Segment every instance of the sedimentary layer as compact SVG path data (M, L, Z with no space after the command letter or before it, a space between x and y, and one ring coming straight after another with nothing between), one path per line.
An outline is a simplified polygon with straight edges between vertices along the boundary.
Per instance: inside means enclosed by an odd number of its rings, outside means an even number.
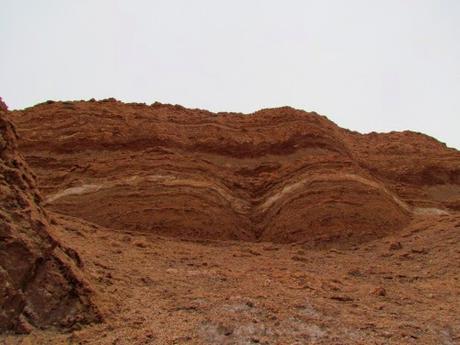
M254 241L326 243L356 243L400 231L417 213L454 213L460 202L460 153L427 136L411 132L365 135L342 129L323 116L287 107L261 110L252 114L218 113L163 104L127 104L111 99L101 101L47 102L12 114L20 135L20 148L38 176L39 183L49 209L88 220L110 228L148 232L179 237Z

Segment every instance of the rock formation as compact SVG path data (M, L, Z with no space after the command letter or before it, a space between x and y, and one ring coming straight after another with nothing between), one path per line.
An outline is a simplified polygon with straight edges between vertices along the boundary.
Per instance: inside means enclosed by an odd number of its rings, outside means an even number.
M110 99L101 101L47 102L27 109L8 113L20 137L2 112L0 120L0 344L306 344L456 344L460 342L459 310L460 214L460 153L425 135L411 132L361 134L342 129L323 116L286 107L262 110L253 114L215 113L162 104L126 104ZM23 153L36 176L36 180L17 150ZM26 332L36 326L27 336L4 331Z
M91 300L91 292L78 266L78 254L70 248L63 246L54 232L55 222L42 207L42 199L37 190L34 176L17 150L17 136L14 128L10 122L5 111L0 110L0 313L0 332L5 331L28 332L34 327L43 328L53 327L70 328L79 323L86 323L100 319L98 310Z
M147 106L143 104L127 104L111 99L95 102L47 102L13 114L21 137L20 148L38 176L40 185L50 209L81 218L112 228L155 233L178 237L283 242L303 242L315 245L356 243L399 231L406 226L415 214L426 212L447 212L460 209L460 153L427 136L411 132L364 135L342 129L323 116L286 107L262 110L250 115L211 112L157 103Z
M6 104L3 100L1 96L0 99L0 113L1 111L5 112L8 111L8 108Z

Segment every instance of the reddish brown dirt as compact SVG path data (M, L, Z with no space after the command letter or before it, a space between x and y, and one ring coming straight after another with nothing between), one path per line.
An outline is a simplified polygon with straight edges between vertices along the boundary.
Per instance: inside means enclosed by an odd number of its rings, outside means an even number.
M120 345L161 344L339 344L343 345L402 344L454 345L460 343L460 278L458 269L460 261L460 216L431 216L412 223L399 233L348 249L315 249L299 244L281 244L228 241L185 241L134 232L116 231L85 223L70 217L60 217L61 238L80 253L87 274L96 292L98 305L104 310L104 323L87 326L69 333L35 331L27 336L5 335L0 341L7 345L26 344L81 344L89 345L116 344Z
M95 290L91 295L104 320L63 334L59 329L35 330L24 336L5 334L0 339L4 344L360 344L456 344L460 342L460 212L460 153L425 135L411 132L363 135L340 128L324 117L290 108L269 109L250 114L218 114L157 103L150 106L122 103L112 99L98 102L49 102L10 114L19 129L20 149L38 177L39 185L55 223L52 228L62 247L79 255L86 284Z

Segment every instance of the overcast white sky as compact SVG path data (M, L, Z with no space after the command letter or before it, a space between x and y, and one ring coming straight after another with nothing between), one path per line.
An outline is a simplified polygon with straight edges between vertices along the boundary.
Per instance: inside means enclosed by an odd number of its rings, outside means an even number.
M288 105L325 114L340 126L363 132L411 129L427 133L456 148L460 148L460 0L259 0L71 0L0 0L0 94L12 109L24 108L49 99L62 100L114 97L126 101L174 103L217 111L251 112L261 108Z

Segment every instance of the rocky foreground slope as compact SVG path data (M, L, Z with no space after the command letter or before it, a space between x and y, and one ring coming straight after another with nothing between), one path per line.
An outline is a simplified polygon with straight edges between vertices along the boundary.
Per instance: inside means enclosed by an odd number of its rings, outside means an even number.
M78 266L81 262L77 253L68 247L62 245L56 233L56 224L41 206L42 200L38 192L33 175L17 150L15 129L7 118L4 111L0 108L0 314L0 331L13 330L19 332L28 332L35 327L48 327L71 328L76 324L98 321L100 316L97 308L91 300L91 290Z
M19 139L8 119L1 113L0 222L0 343L8 345L45 344L113 345L150 344L324 344L422 344L451 345L460 343L460 153L427 136L411 132L364 135L339 128L325 117L289 108L263 110L250 115L214 113L168 105L125 104L112 99L96 102L47 102L28 109L7 113L16 126ZM37 176L38 183L18 152L16 143Z
M110 99L97 102L50 102L12 113L21 138L20 147L39 178L40 186L50 209L81 218L112 228L192 238L285 242L308 242L314 245L332 243L350 244L398 232L408 224L416 213L443 213L460 210L460 152L450 148L427 136L411 132L364 135L341 129L325 117L286 107L259 111L251 115L215 113L156 103L150 106L139 104L126 104Z

